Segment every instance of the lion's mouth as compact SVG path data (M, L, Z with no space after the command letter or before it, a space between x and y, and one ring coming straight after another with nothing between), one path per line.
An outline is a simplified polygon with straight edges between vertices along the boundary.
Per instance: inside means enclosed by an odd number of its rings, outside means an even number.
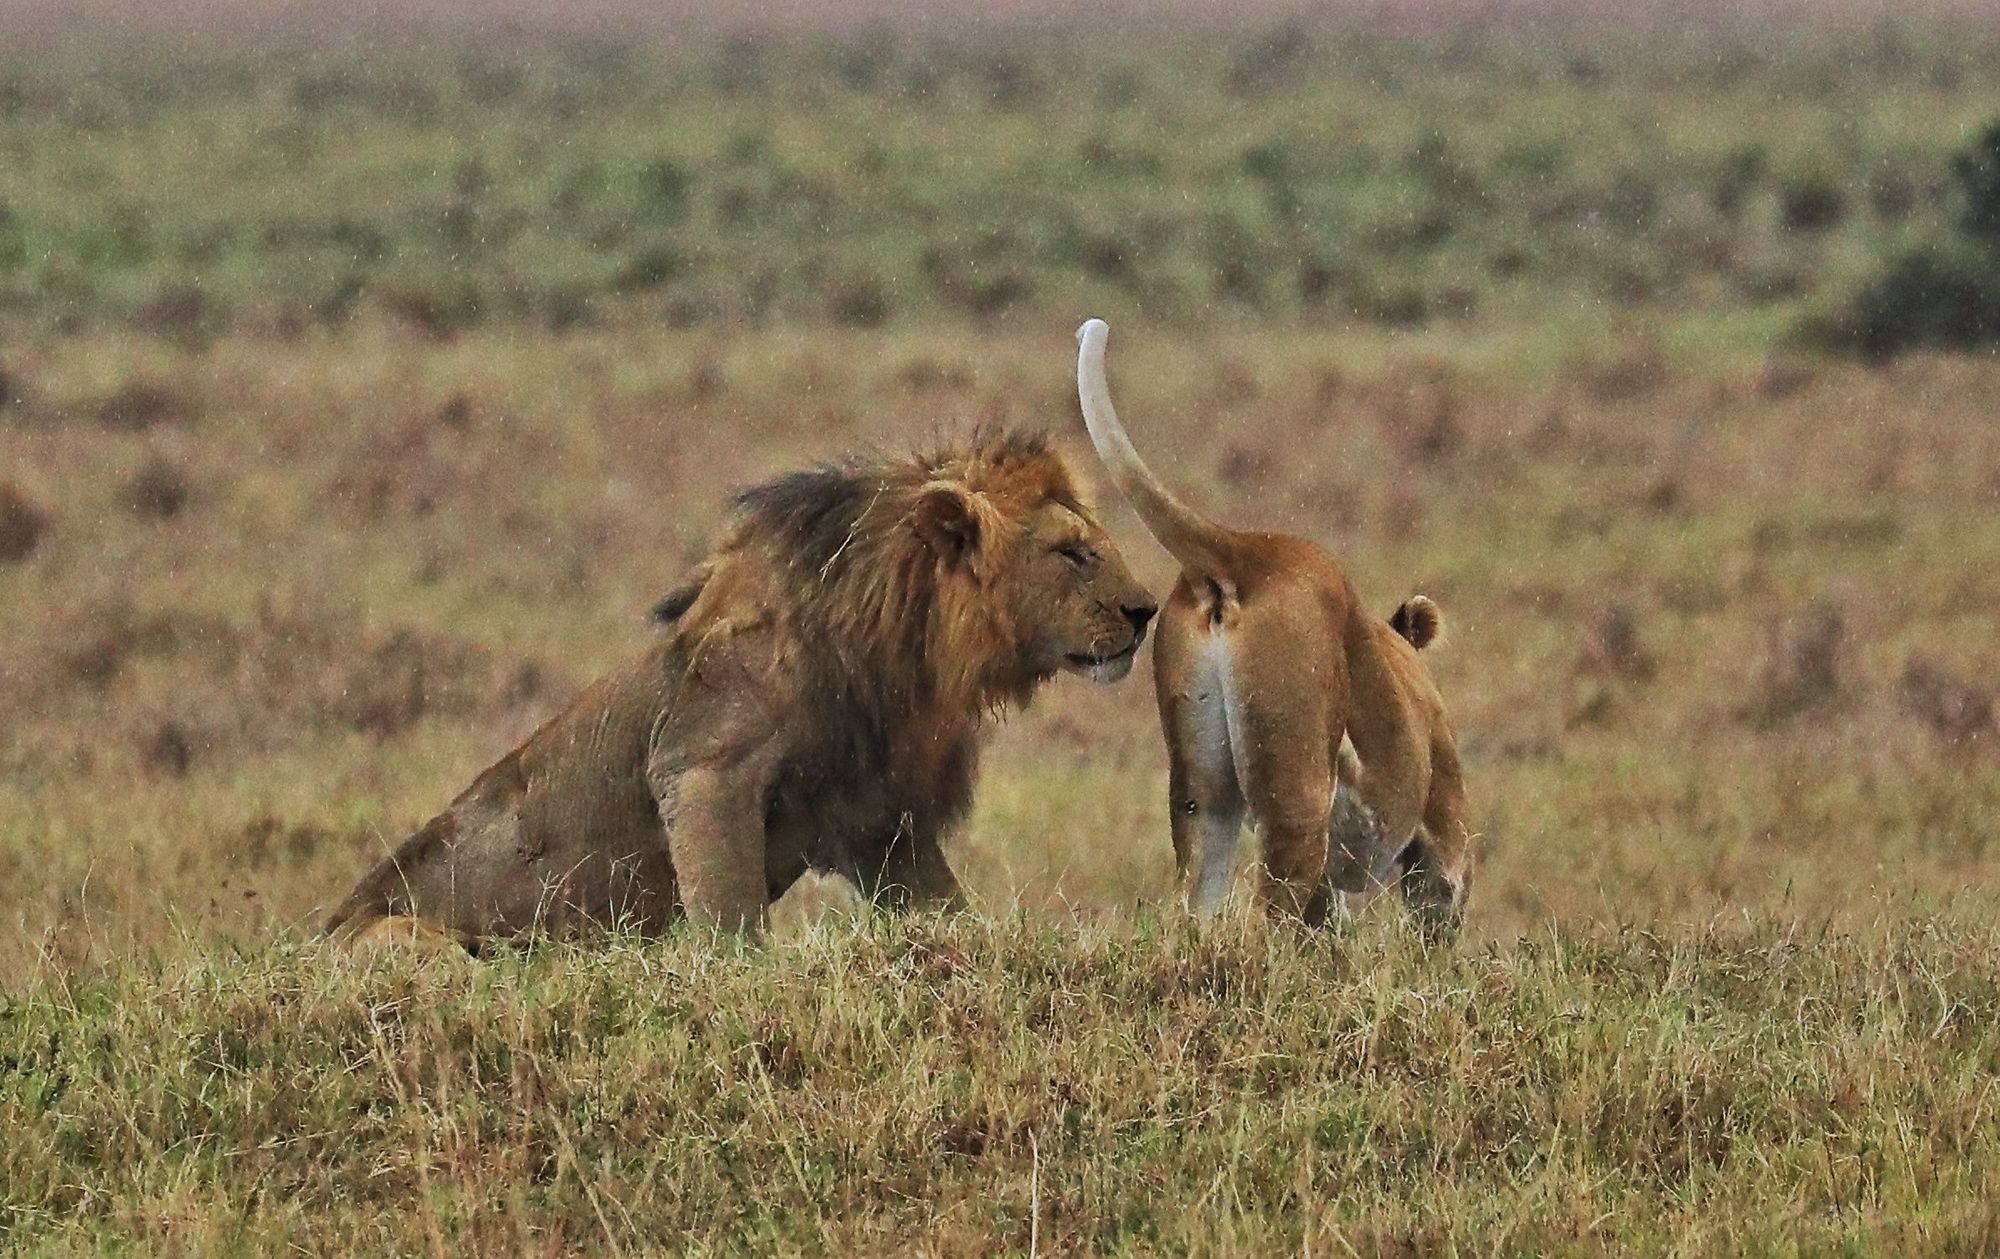
M1139 645L1136 641L1120 651L1108 653L1070 653L1065 657L1068 667L1095 683L1108 684L1121 680L1130 670Z
M1136 653L1139 648L1136 642L1114 653L1068 653L1067 660L1073 667L1086 670L1129 661Z

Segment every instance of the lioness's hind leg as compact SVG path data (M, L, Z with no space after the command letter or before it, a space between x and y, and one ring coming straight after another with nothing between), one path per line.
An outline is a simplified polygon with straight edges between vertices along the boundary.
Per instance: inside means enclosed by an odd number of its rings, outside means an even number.
M1172 830L1179 869L1186 884L1190 908L1201 917L1214 916L1227 898L1235 867L1235 855L1246 811L1240 794L1232 783L1209 792L1196 792L1181 784L1171 791L1170 807L1174 810Z
M1445 869L1437 849L1432 846L1426 833L1420 831L1404 854L1399 887L1417 926L1427 940L1434 942L1446 940L1455 935L1462 923L1464 902L1470 883L1469 871L1461 871L1455 880Z
M1275 916L1311 921L1325 913L1320 889L1328 863L1329 830L1336 784L1334 757L1344 724L1337 716L1347 710L1348 686L1341 659L1332 651L1312 651L1309 634L1295 629L1291 609L1280 608L1273 633L1243 636L1245 641L1292 641L1304 643L1297 656L1239 651L1232 658L1230 727L1239 780L1258 833L1261 864L1258 901ZM1307 665L1317 658L1319 669Z
M1236 852L1246 810L1235 763L1227 705L1228 685L1222 669L1226 666L1209 634L1193 635L1193 645L1174 641L1171 624L1163 629L1160 650L1162 662L1180 656L1171 680L1163 672L1160 699L1169 748L1170 770L1169 812L1177 867L1191 908L1199 917L1213 916L1226 899L1234 871Z
M1400 886L1406 902L1426 936L1435 940L1453 935L1460 925L1475 863L1473 837L1465 822L1463 787L1456 750L1446 741L1433 748L1433 775L1422 826L1404 855Z

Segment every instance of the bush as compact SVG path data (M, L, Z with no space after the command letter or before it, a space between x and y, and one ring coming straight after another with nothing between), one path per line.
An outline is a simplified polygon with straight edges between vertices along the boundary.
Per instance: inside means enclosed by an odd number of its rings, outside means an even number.
M1863 289L1836 318L1832 331L1834 343L1871 359L1885 359L1920 347L1963 351L2000 342L2000 260L1978 251L1929 249L1907 254L1894 263L1890 270Z
M1837 181L1824 175L1807 175L1787 181L1780 191L1780 221L1788 232L1823 232L1838 226L1846 213L1846 194Z
M1735 221L1741 214L1753 193L1766 175L1769 157L1761 145L1743 145L1733 151L1722 164L1715 181L1712 198L1715 209L1726 220Z
M122 497L126 508L135 516L159 520L171 519L186 509L192 496L192 487L186 475L178 466L155 454L135 472L125 485Z
M681 163L669 158L663 158L647 164L639 173L638 206L640 213L658 222L670 225L682 223L687 217L695 181L693 174Z
M1965 205L1960 218L1960 231L1991 248L2000 248L2000 122L1991 123L1973 148L1953 159L1953 173L1965 198Z
M886 324L892 313L892 303L889 291L880 281L872 277L862 276L848 279L836 285L830 296L830 312L835 322L845 327L874 328Z
M1946 243L1924 247L1900 256L1880 275L1865 285L1818 330L1818 339L1870 359L1885 359L1920 347L1961 351L2000 344L2000 122L1989 126L1972 148L1956 157L1951 167L1963 201L1956 238Z
M647 247L634 255L613 279L612 286L618 292L631 292L658 287L682 274L687 268L687 261L684 255L672 245L660 244Z

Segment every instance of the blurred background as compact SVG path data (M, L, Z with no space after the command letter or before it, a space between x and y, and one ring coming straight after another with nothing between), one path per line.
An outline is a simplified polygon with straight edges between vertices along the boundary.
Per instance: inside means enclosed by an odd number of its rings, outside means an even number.
M1567 922L1697 922L1779 912L1860 921L1992 910L2000 764L1992 704L2000 655L2000 28L1993 5L1370 4L1110 5L777 4L725 21L703 6L434 1L315 16L287 4L203 0L133 12L16 0L0 52L0 972L305 930L358 873L645 636L644 609L712 540L730 488L854 448L902 448L993 421L1049 429L1094 473L1074 404L1072 329L1089 314L1113 322L1112 378L1136 441L1169 480L1223 520L1308 534L1335 549L1382 612L1416 590L1440 600L1449 636L1429 657L1456 715L1486 855L1471 930L1501 939ZM1001 730L956 860L986 913L1119 916L1172 897L1163 755L1144 673L1109 692L1061 681ZM1163 590L1173 570L1120 503L1104 513L1143 577Z

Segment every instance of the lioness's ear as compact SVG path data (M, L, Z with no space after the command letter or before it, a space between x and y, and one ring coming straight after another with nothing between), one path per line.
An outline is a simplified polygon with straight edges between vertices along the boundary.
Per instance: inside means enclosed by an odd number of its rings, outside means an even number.
M976 551L980 543L981 521L979 509L971 492L957 482L937 481L925 486L917 499L912 512L912 524L919 537L940 557L952 562L967 561Z
M1415 595L1398 608L1390 619L1391 627L1420 651L1436 640L1442 631L1442 615L1436 603L1423 595Z

